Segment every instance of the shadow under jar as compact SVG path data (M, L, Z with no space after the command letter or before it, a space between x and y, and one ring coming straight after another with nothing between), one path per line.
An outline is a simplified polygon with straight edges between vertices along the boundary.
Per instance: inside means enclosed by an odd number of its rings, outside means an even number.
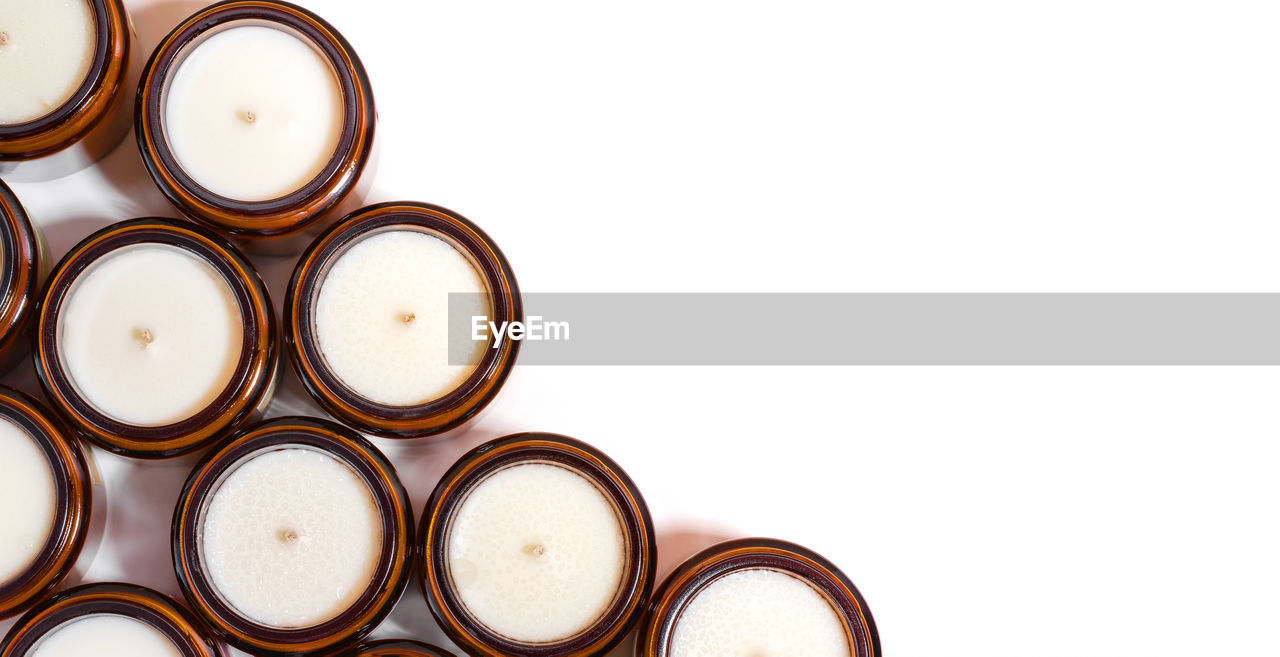
M0 176L11 181L42 181L64 176L100 159L120 141L129 125L131 103L125 100L132 89L129 83L131 32L121 0L86 0L55 2L44 0L7 0L0 4L0 101Z
M865 601L847 576L824 558L801 546L777 540L755 538L730 541L713 546L688 559L669 576L651 602L637 642L636 657L699 657L711 655L798 657L880 657L881 649L876 626Z
M471 319L476 316L499 324L522 319L521 296L509 263L491 239L470 221L442 207L412 202L394 202L366 207L348 216L320 236L302 256L290 282L285 304L286 348L308 392L329 411L359 429L384 436L410 438L437 434L457 427L479 413L498 393L513 367L520 342L489 333L484 340L471 340Z
M384 640L361 644L348 653L344 653L345 657L456 657L452 653L432 645L410 640Z
M0 180L0 371L9 369L20 359L29 343L31 322L48 258L44 241L39 230L29 219L18 199L4 182Z
M652 589L655 572L656 547L650 514L636 486L615 462L585 443L555 434L522 433L491 441L468 453L446 473L424 510L418 553L426 600L442 628L458 646L472 655L515 657L584 657L603 654L620 642L637 620Z
M137 99L136 136L145 166L163 193L184 215L239 239L251 251L294 253L306 244L305 230L359 206L372 176L362 175L373 157L376 115L370 81L353 48L333 26L305 9L284 2L231 0L201 10L176 27L158 46L144 71Z
M364 638L390 611L408 585L413 528L409 501L392 465L374 446L353 431L329 421L286 416L260 423L208 456L193 470L178 500L173 527L173 560L179 582L188 602L221 637L238 648L256 654L318 654L343 649Z
M246 258L234 247L207 229L185 222L147 218L116 223L93 234L74 247L54 269L37 312L34 362L40 382L55 406L81 433L109 450L135 457L164 458L197 451L252 419L269 402L277 366L275 316L265 285Z
M219 646L205 635L204 631L185 609L163 594L143 587L121 583L99 583L74 588L57 595L33 609L19 620L0 645L0 657L82 657L87 654L102 657L222 657L224 653Z
M0 614L0 618L14 615L57 587L70 573L86 542L92 514L92 479L88 464L72 432L43 405L17 390L0 386L0 519Z

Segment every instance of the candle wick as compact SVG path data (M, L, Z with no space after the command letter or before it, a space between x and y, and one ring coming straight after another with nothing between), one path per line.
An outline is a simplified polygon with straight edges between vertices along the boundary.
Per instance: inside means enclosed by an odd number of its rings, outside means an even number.
M256 119L256 114L252 111L246 111L244 114L244 120L249 123L254 123Z
M295 530L290 529L288 530L281 530L279 533L279 539L286 544L291 544L295 543L299 540L299 536Z
M6 45L9 39L7 32L0 31L0 46Z
M145 349L154 341L154 337L152 333L149 329L141 329L138 334L138 337L142 344L142 348Z
M407 313L402 316L402 319L405 324L409 324L413 322L416 318L416 314L412 313Z
M545 555L546 551L545 547L540 544L536 544L526 548L529 553L533 556L537 557L541 557Z

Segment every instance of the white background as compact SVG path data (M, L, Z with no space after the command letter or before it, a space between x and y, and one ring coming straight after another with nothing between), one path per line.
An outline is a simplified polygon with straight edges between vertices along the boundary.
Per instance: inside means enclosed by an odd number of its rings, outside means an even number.
M525 291L1280 291L1276 256L1280 168L1280 9L1270 2L1153 0L814 2L401 2L305 0L353 41L370 73L378 102L382 151L373 200L412 199L444 204L481 224L505 250ZM1277 374L1274 368L930 368L517 368L503 394L470 430L447 441L390 450L418 510L451 461L481 441L519 430L551 430L593 442L624 465L644 492L658 525L664 569L719 537L765 535L795 540L832 558L869 600L889 656L938 657L1276 655L1280 606ZM108 481L107 543L88 578L128 580L177 594L169 558L169 520L187 465L130 461L97 452ZM133 216L174 214L144 174L131 136L98 169L16 191L60 255L92 229ZM442 639L415 586L376 636ZM128 1L147 53L194 4ZM271 413L315 412L291 374ZM278 304L292 261L258 259ZM5 379L35 391L30 365Z

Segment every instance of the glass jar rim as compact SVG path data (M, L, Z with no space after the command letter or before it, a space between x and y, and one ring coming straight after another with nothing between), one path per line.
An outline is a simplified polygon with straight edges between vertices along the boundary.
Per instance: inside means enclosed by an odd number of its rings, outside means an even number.
M881 649L876 624L862 595L847 576L830 561L809 549L790 542L766 538L744 538L727 541L708 547L680 564L666 579L655 594L642 623L635 653L637 657L667 657L672 635L681 615L691 600L713 582L731 573L756 569L775 570L803 580L830 602L845 627L853 657L880 657Z
M40 597L53 590L68 575L83 547L89 530L92 507L92 477L87 461L71 430L42 404L26 394L7 386L0 386L0 417L11 422L30 437L48 460L54 481L54 516L50 533L39 553L23 571L7 581L0 583L0 618L11 616L34 604Z
M314 13L293 4L271 0L225 0L194 13L176 27L160 42L148 63L140 83L135 116L136 139L147 171L165 196L188 217L234 236L261 237L292 233L314 224L351 192L369 160L375 132L376 116L371 85L367 74L353 47L332 25ZM276 27L304 39L325 57L333 68L343 99L343 126L334 154L319 173L301 187L286 195L262 201L243 201L225 197L208 190L187 174L169 147L164 128L164 98L170 79L187 55L207 37L243 22Z
M350 389L329 369L319 349L313 326L314 303L329 267L353 244L380 231L400 227L437 234L464 253L473 263L489 291L494 322L520 321L524 315L519 288L508 261L491 238L472 222L450 210L430 204L403 201L376 204L355 211L321 234L303 253L289 283L284 309L285 337L288 355L309 394L328 410L362 430L388 437L421 437L451 430L478 414L498 393L513 368L521 343L506 337L494 348L485 348L483 357L466 380L451 391L434 400L411 406L391 406L373 402Z
M295 416L267 419L241 432L236 438L206 455L191 473L182 490L176 506L172 536L175 571L184 596L200 616L228 643L250 652L297 653L336 649L362 639L389 613L407 585L411 563L409 557L414 530L409 499L392 464L373 444L352 430L328 420ZM240 613L221 597L202 566L200 531L206 509L224 478L247 460L268 451L307 447L332 457L350 468L370 489L383 524L381 554L371 582L351 606L333 618L309 627L284 628L262 625Z
M265 285L248 259L233 246L206 228L191 223L157 218L140 218L112 224L94 233L72 248L51 273L37 312L34 351L37 376L57 409L89 439L111 451L140 458L166 458L200 450L249 419L270 391L276 367L275 314ZM61 360L59 348L59 316L78 277L100 259L120 249L147 243L161 244L185 249L209 263L228 283L240 309L244 330L240 356L230 382L207 407L178 422L159 426L131 425L104 414L80 394Z
M656 542L651 515L637 487L618 464L597 449L581 441L557 434L533 432L505 436L478 446L459 459L442 478L425 507L419 529L417 562L429 608L447 635L466 650L478 654L496 653L516 657L585 657L603 653L616 646L639 619L653 589L656 570ZM609 608L589 628L564 640L535 644L514 641L494 633L470 615L451 586L446 559L446 538L454 514L472 488L493 472L526 462L548 462L570 468L593 482L617 509L628 551L623 577L618 594Z

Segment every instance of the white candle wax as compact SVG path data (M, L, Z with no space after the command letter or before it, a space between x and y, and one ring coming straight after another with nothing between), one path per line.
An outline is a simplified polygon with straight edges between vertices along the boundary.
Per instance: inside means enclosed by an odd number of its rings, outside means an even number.
M56 510L56 494L53 470L45 453L28 433L7 419L0 418L0 586L25 571L39 555L52 531Z
M328 455L309 449L291 448L263 453L239 465L212 496L201 530L201 555L212 584L226 601L251 620L273 627L310 627L334 618L352 605L371 583L382 548L382 522L370 488L348 466Z
M813 587L799 578L779 571L764 569L747 569L732 572L717 579L695 595L678 617L670 643L670 655L676 657L849 657L851 652L842 622L831 604Z
M82 657L89 654L98 657L181 657L181 653L171 640L160 631L149 624L127 616L112 614L97 614L70 621L54 629L39 641L30 653L31 657Z
M28 122L49 114L69 100L86 79L93 58L96 42L96 23L86 0L0 0L0 124L15 124Z
M472 343L471 365L449 365L448 323L449 293L470 293L476 295L469 315L488 315L485 282L467 258L453 246L435 236L412 230L394 230L365 237L340 254L320 284L313 321L317 346L333 374L358 395L388 406L410 406L435 400L456 388L471 374L486 347L481 341Z
M73 282L58 318L60 360L79 393L99 411L128 425L157 426L184 420L208 406L230 382L241 354L244 329L238 304L227 280L203 258L176 246L149 243L121 248L95 261Z
M198 43L172 74L164 99L163 120L166 141L182 169L199 184L213 193L235 200L251 202L279 198L299 189L321 172L335 152L342 131L343 101L337 78L328 60L307 42L285 31L265 26L245 25L226 28Z
M592 626L609 607L621 586L626 550L622 526L613 505L591 481L574 471L553 464L531 463L507 467L487 477L471 489L456 511L447 540L446 559L456 594L473 617L498 634L521 642L545 642L569 638Z

